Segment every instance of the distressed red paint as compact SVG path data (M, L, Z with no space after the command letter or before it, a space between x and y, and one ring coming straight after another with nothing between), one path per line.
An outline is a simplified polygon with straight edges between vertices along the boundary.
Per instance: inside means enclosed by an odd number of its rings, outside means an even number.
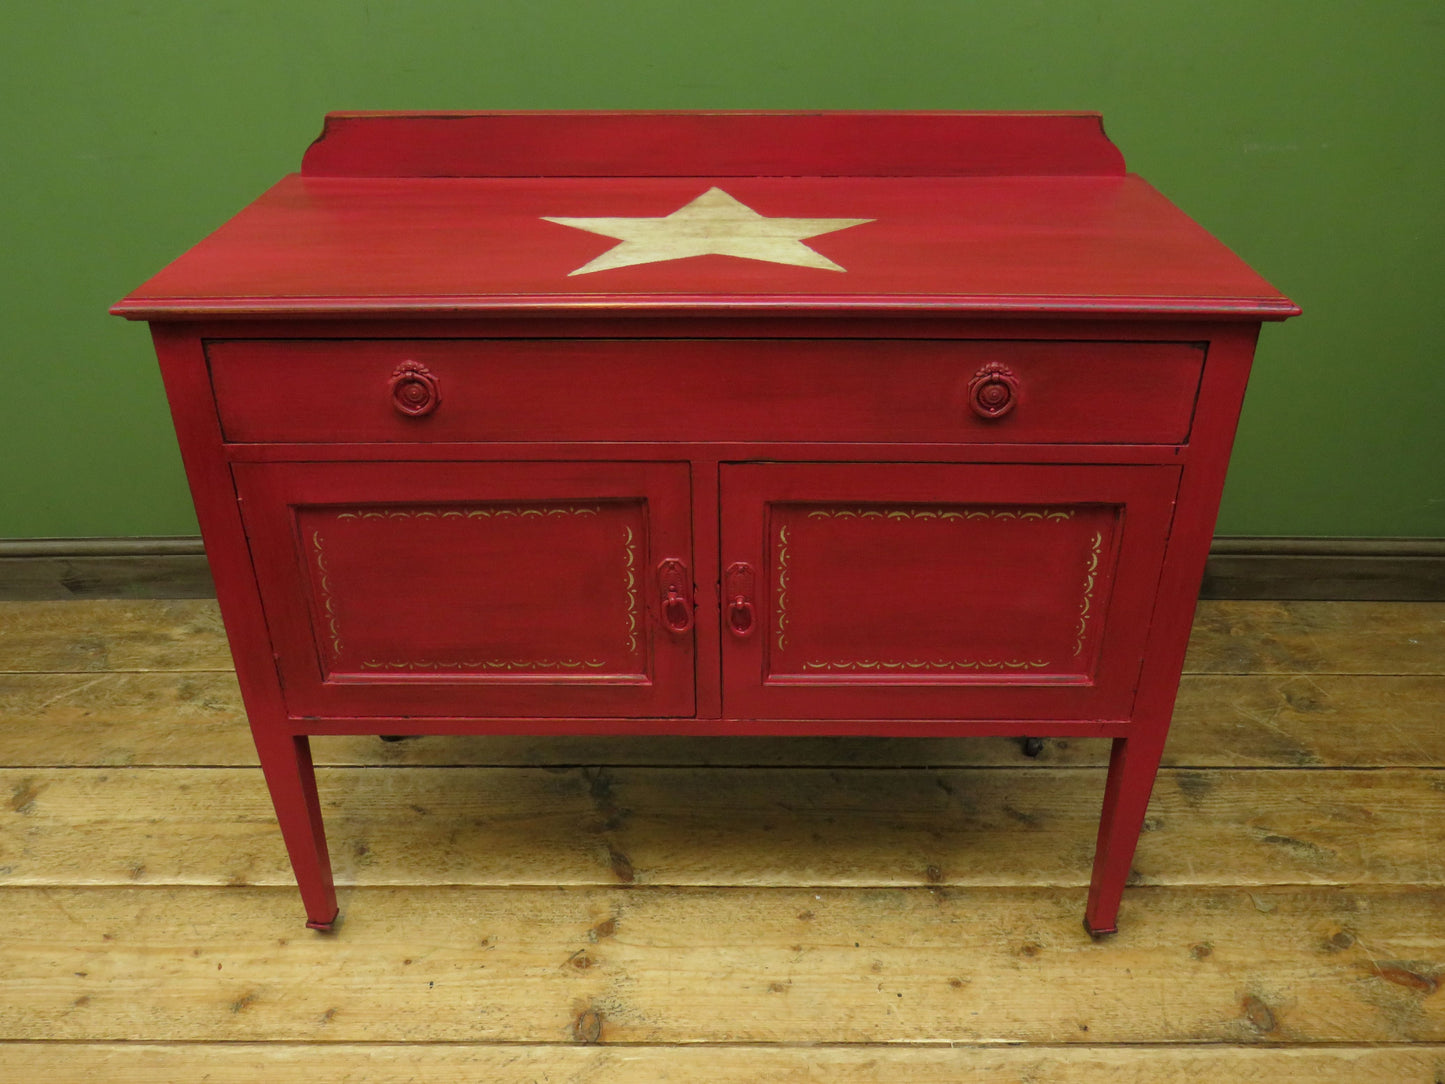
M329 928L337 909L307 740L310 734L504 733L1018 735L1110 738L1114 741L1085 922L1093 933L1111 932L1165 737L1258 325L1299 311L1138 177L1133 178L1091 114L668 114L339 114L292 176L113 309L151 325L254 736L312 927ZM665 218L714 186L766 218L868 221L803 240L822 258L810 267L711 253L572 275L618 241L547 218Z

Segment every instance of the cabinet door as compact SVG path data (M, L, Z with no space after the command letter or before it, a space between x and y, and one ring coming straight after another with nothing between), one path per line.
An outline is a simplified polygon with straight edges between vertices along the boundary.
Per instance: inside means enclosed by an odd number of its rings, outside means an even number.
M1173 467L913 464L732 464L721 467L724 708L733 717L769 719L1089 719L1126 718L1130 712L1173 507L1179 472Z
M689 472L681 463L344 463L238 464L233 468L289 710L299 716L685 716L694 713Z

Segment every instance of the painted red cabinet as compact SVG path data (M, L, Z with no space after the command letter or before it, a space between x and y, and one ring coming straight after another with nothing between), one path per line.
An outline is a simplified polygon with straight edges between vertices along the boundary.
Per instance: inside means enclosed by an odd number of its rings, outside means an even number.
M1085 926L1111 932L1168 724L1258 326L1298 309L1134 175L1090 114L675 114L336 114L292 175L112 310L150 321L256 744L312 927L327 929L338 912L308 744L309 735L444 733L1051 735L1114 740Z

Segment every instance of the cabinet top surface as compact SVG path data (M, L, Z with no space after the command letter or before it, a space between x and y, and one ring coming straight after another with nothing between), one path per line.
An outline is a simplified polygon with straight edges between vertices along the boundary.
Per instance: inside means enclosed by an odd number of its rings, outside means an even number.
M874 312L1097 315L1151 314L1244 319L1282 319L1299 309L1124 164L1094 116L1085 114L382 114L333 116L302 167L114 307L112 312L141 320L224 316L651 312L810 313Z

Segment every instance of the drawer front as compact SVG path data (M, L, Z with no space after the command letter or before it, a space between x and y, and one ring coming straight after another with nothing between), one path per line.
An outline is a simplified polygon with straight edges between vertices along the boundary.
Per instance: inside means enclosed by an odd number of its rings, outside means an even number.
M206 346L224 436L229 442L646 441L731 442L1092 443L1175 444L1187 441L1204 358L1203 346L1181 343L978 340L216 340Z

